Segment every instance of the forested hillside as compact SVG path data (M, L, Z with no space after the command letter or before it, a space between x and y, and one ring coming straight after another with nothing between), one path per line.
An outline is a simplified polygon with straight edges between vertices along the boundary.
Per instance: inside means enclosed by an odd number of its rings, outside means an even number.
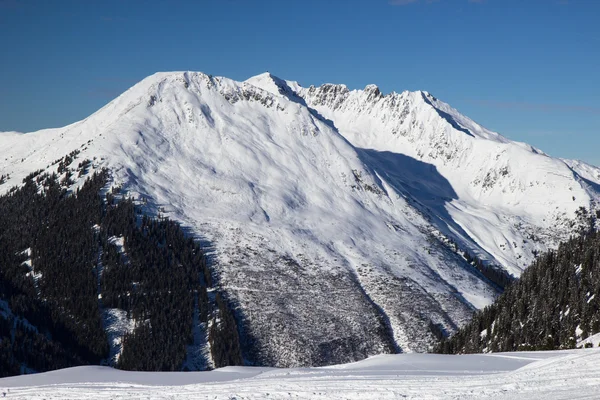
M77 169L68 169L72 161L68 156L60 162L61 176L36 172L25 178L21 187L16 187L0 198L0 376L37 372L84 364L114 364L120 368L136 370L181 370L186 358L187 346L194 344L194 314L206 328L211 327L209 340L215 367L242 363L236 322L228 303L217 293L215 299L211 274L199 245L186 236L178 224L165 218L153 219L143 215L130 199L122 198L116 188L101 196L109 178L106 170L93 173L75 193L69 191L75 172L82 176L88 173L90 161L80 163ZM110 324L106 317L108 311L119 311L130 328L117 342L122 344L115 357L111 359L111 344L107 334Z
M578 211L579 226L574 227L578 235L560 245L558 249L543 254L525 271L520 279L509 287L493 304L476 313L472 321L449 339L443 340L436 350L442 353L467 353L530 350L544 350L574 348L578 342L600 331L600 232L596 229L600 216L600 212L593 213L582 208Z

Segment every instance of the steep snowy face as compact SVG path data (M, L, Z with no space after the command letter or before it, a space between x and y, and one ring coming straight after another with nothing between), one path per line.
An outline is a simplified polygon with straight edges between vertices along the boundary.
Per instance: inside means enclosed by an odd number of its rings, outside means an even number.
M571 223L577 209L598 204L600 174L597 168L579 163L552 158L526 144L514 142L484 128L425 91L383 94L375 85L369 85L363 90L349 90L346 86L329 84L318 87L303 88L294 82L266 84L267 79L263 76L248 80L274 93L273 88L287 87L304 100L307 106L332 123L341 135L370 159L375 171L393 182L396 189L416 201L418 208L433 219L438 229L481 258L501 265L516 276L532 261L536 253L555 245L571 233ZM438 183L435 174L444 177L443 186ZM420 163L430 168L416 168L414 163ZM399 162L398 155L407 156Z
M440 330L451 331L468 320L473 309L490 303L497 292L454 248L443 234L407 200L391 170L388 178L378 164L408 162L419 171L431 166L398 154L379 155L354 148L329 120L307 106L291 87L298 86L264 74L261 85L202 74L184 72L152 75L88 118L64 128L0 137L0 171L10 177L0 188L3 193L34 170L57 171L55 160L78 149L74 164L91 158L94 168L109 167L115 182L154 214L166 215L181 222L211 250L211 261L221 289L236 306L249 361L280 366L315 365L355 360L383 352L425 350ZM429 176L451 196L452 188L445 179L434 171Z

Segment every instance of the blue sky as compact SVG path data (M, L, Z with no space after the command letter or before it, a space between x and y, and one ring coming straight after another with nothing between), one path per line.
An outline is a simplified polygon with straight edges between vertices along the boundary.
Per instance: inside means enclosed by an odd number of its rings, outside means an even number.
M304 86L329 82L344 83L353 89L375 82L384 92L425 89L481 124L512 139L529 143L557 157L578 158L600 166L600 0L192 0L0 0L0 130L30 131L47 127L58 127L82 119L149 74L169 70L195 70L242 80L267 70L281 78L296 80Z

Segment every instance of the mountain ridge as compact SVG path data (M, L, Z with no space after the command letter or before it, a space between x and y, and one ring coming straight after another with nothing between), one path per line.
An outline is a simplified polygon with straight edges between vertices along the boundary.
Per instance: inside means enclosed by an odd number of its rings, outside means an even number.
M55 171L54 160L76 150L81 153L72 160L93 159L92 171L103 167L111 171L111 184L120 186L152 215L165 215L178 221L209 246L219 286L236 306L237 317L248 340L246 359L253 363L282 366L315 365L354 360L390 350L390 340L402 351L425 351L441 332L451 332L469 320L472 310L489 305L499 290L467 260L477 258L484 264L516 274L546 243L523 243L525 234L511 224L522 223L534 236L559 238L567 232L553 232L550 224L512 204L506 211L484 201L511 185L496 164L484 165L478 185L457 178L457 166L481 161L469 159L474 140L470 135L497 137L425 92L407 92L384 96L374 85L361 92L337 85L305 88L265 73L243 82L192 72L158 73L140 82L88 118L68 126L7 138L0 135L0 171L10 177L0 188L3 193L34 170ZM548 203L546 212L557 205L564 225L579 205L592 203L586 190L574 188L578 201ZM510 154L534 153L520 146L511 146ZM488 180L502 187L482 188L490 171L495 171ZM489 140L479 140L510 147L508 139ZM585 175L593 178L596 170L590 166ZM519 241L518 250L509 240Z

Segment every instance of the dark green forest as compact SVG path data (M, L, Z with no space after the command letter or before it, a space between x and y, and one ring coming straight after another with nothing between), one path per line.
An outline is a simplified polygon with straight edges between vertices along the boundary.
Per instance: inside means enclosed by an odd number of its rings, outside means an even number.
M500 297L491 305L475 314L472 321L451 337L443 340L434 351L447 354L531 350L546 350L575 348L578 340L600 332L600 232L595 229L600 213L579 209L578 214L578 222L575 229L576 235L556 249L539 256L533 264L526 269L519 280L510 285Z
M90 160L82 161L75 170L69 168L76 153L57 161L62 177L36 171L24 179L22 186L13 188L0 198L0 376L38 372L78 365L108 363L109 344L103 320L103 309L120 308L135 324L135 329L123 337L123 349L116 367L133 370L180 370L186 358L186 347L193 343L193 318L196 306L201 320L210 326L209 339L215 367L242 364L237 325L231 305L213 287L213 280L202 249L192 238L187 237L178 224L165 218L151 218L143 214L131 199L123 198L117 188L107 192L108 171L104 170L89 175ZM68 190L75 173L88 177L84 184L73 193ZM122 249L113 242L115 237L122 238Z

